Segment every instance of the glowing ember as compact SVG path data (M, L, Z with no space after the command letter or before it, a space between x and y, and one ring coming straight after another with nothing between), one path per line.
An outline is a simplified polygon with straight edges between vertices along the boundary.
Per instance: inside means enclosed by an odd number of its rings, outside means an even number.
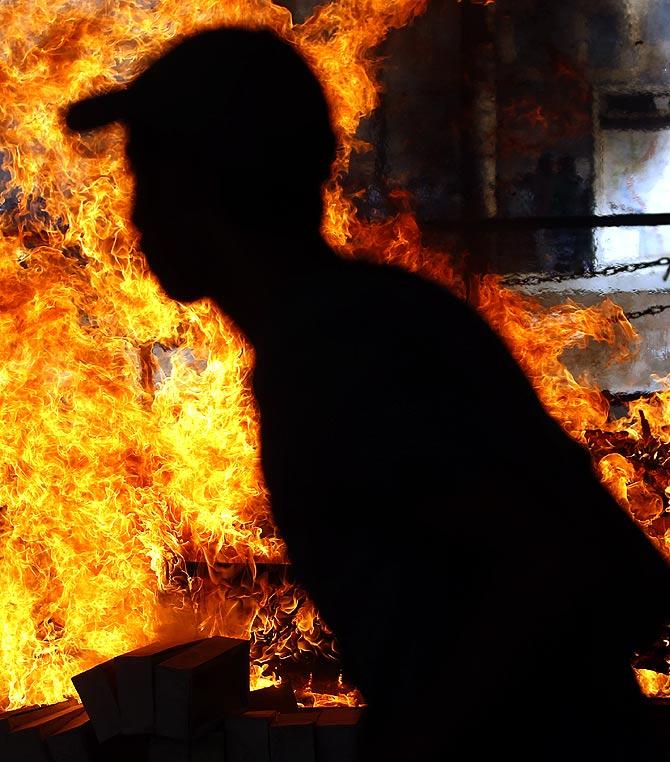
M109 0L17 0L0 4L0 127L3 136L0 172L0 427L0 608L3 612L0 658L1 708L55 702L72 693L70 675L170 631L251 636L258 686L270 661L304 652L334 655L333 640L308 599L279 572L286 555L270 519L256 448L257 416L246 381L254 358L229 323L206 302L186 308L166 299L146 272L128 220L131 184L122 154L123 132L114 128L79 140L64 133L60 109L74 100L134 76L178 36L219 24L267 25L300 47L326 85L341 146L332 180L326 188L325 236L344 254L356 252L420 271L464 293L458 273L445 256L422 247L414 216L407 210L385 223L362 223L336 180L347 168L360 119L372 111L378 99L372 50L391 28L402 26L425 9L428 0L336 0L296 26L287 11L263 0ZM548 310L486 278L480 287L481 310L506 339L548 407L572 435L588 443L587 431L621 432L633 440L669 442L668 394L632 406L630 419L607 423L607 402L598 390L573 378L559 360L564 349L594 339L611 343L624 360L636 337L618 307L609 303L585 310L570 304ZM670 543L650 505L670 481L670 471L651 482L639 457L608 453L600 459L603 478L657 540ZM195 192L179 186L180 155L189 148L177 144L169 157L175 176L174 214L179 214L179 194ZM342 686L339 703L359 700ZM312 705L330 700L312 691ZM668 692L668 685L654 684L653 692Z

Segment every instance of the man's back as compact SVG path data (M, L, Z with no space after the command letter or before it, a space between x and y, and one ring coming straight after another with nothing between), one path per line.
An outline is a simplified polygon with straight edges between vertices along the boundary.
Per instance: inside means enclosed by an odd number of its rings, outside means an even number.
M473 312L441 288L395 268L341 262L286 284L277 294L271 319L256 338L255 390L261 411L263 463L275 516L300 577L341 641L345 664L371 704L395 730L387 742L374 741L389 759L431 759L439 737L445 752L471 742L470 758L478 760L494 749L514 752L518 759L592 759L609 744L621 759L645 759L636 718L640 699L628 663L633 650L650 639L663 618L657 609L670 582L666 565L595 480L588 457L544 412L530 386L499 340ZM583 736L583 755L573 746Z

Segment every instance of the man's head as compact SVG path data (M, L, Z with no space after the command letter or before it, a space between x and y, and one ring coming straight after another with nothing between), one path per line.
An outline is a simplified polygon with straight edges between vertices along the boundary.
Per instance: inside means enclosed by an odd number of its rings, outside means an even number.
M127 87L80 101L69 108L66 119L71 130L86 131L115 121L128 125L129 134L127 152L136 180L133 220L141 235L142 248L151 267L170 296L185 302L211 294L212 276L225 277L234 260L251 251L262 240L304 238L318 233L322 212L321 185L328 176L336 149L328 109L320 84L294 48L270 32L222 28L187 38L159 59Z

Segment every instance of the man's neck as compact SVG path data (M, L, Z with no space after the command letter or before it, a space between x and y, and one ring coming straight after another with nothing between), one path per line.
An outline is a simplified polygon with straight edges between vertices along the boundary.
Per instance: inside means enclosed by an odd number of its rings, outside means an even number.
M234 266L218 275L213 276L214 285L211 295L221 310L235 322L252 344L257 344L278 310L282 310L292 283L338 266L343 262L327 245L319 235L309 237L256 240L239 253Z

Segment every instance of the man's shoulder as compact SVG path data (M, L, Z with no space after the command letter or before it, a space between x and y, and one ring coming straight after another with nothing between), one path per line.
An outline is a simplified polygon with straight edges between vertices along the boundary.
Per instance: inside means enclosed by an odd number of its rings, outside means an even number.
M282 295L283 303L268 331L265 342L256 357L262 362L264 372L276 376L280 370L288 376L305 377L315 375L335 385L346 382L373 383L373 379L384 378L384 384L444 384L447 375L453 383L463 382L472 375L481 376L492 362L499 367L508 365L511 373L516 372L500 341L474 310L440 285L396 267L344 261L333 267L307 274L296 281Z
M443 331L448 329L450 321L469 322L478 320L473 311L445 287L399 267L388 265L380 265L358 260L343 260L334 266L311 274L295 285L299 294L293 294L296 307L310 311L314 317L325 323L342 326L355 321L361 331L368 323L377 327L385 322L390 326L396 325L403 320L407 326L425 321L437 321Z
M445 299L454 303L458 301L448 289L434 281L399 266L388 264L379 264L358 259L341 259L329 271L324 270L321 276L335 287L354 293L362 293L369 297L376 295L396 298L404 294L430 294L435 298Z

